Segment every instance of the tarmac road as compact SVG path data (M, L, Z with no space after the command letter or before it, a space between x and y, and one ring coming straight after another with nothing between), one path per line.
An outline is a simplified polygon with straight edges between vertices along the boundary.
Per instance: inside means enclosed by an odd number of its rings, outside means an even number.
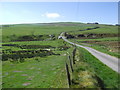
M119 64L120 66L120 59L117 58L109 55L101 52L89 47L84 46L77 44L74 43L69 41L63 36L62 37L62 32L60 36L60 37L65 41L73 45L75 45L79 47L81 47L87 50L88 51L94 56L102 62L115 71L119 73L120 73L120 69L118 68L120 68Z

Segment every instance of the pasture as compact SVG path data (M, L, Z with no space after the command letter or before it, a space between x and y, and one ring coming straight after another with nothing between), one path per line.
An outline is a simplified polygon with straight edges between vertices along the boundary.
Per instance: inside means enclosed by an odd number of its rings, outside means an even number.
M118 26L109 25L95 24L90 24L67 22L61 22L57 23L50 23L44 24L46 23L29 24L7 25L3 26L2 31L2 73L2 87L5 88L70 88L68 87L75 88L101 88L99 89L106 88L118 88L118 73L115 72L108 67L106 66L85 50L81 48L77 48L76 52L75 53L77 54L73 54L74 49L75 47L58 38L61 32L65 32L67 33L66 37L71 41L74 42L94 48L105 53L107 53L114 56L119 57L118 51L117 50L119 49L118 42ZM69 85L67 76L66 67L65 68L66 63L71 63L68 59L69 54L70 55L71 60L75 60L76 64L73 65L74 72L70 72L71 77L70 80L72 83L72 85ZM70 70L70 64L68 64L69 71ZM85 75L85 77L81 76ZM75 37L70 37L73 36Z

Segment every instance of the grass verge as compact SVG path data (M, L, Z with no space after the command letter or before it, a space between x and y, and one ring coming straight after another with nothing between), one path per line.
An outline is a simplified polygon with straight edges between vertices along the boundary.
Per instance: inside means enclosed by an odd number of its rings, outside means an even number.
M102 83L104 83L104 87L107 88L118 88L119 84L119 79L118 81L119 74L111 69L107 66L101 62L92 55L87 51L85 49L81 48L79 48L80 52L82 53L82 57L84 61L85 62L89 64L91 68L92 67L94 70L96 75L101 79Z

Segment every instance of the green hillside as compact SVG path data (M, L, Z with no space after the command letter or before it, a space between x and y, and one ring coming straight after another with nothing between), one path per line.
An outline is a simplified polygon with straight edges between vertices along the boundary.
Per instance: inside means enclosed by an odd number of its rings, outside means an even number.
M79 44L91 47L100 51L111 55L116 57L120 57L119 53L118 26L101 24L89 24L74 22L59 22L57 23L41 23L25 24L3 25L2 28L2 72L3 70L2 79L2 84L3 88L70 88L68 87L75 88L96 88L100 89L107 88L118 88L119 83L118 82L118 73L110 69L89 53L83 49L79 48L76 48L76 52L74 46L67 43L61 39L58 39L58 35L59 36L61 32L66 32L66 38L71 41ZM71 77L70 78L71 85L69 85L67 74L66 63L68 66L69 72ZM71 61L67 58L70 57L73 62L77 62L72 66L74 71L74 73L72 72L71 65ZM101 71L100 73L100 69L102 69Z

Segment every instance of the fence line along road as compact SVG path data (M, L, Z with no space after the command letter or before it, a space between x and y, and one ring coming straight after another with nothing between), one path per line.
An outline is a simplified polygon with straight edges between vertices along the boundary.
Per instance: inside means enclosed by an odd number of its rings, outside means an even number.
M87 50L88 51L94 56L98 59L109 67L113 70L119 73L120 73L120 68L119 70L120 66L119 67L120 63L120 59L117 58L109 55L96 50L92 48L80 45L69 41L63 36L61 35L64 33L61 33L60 36L63 40L73 45L75 45L79 47L81 47Z

